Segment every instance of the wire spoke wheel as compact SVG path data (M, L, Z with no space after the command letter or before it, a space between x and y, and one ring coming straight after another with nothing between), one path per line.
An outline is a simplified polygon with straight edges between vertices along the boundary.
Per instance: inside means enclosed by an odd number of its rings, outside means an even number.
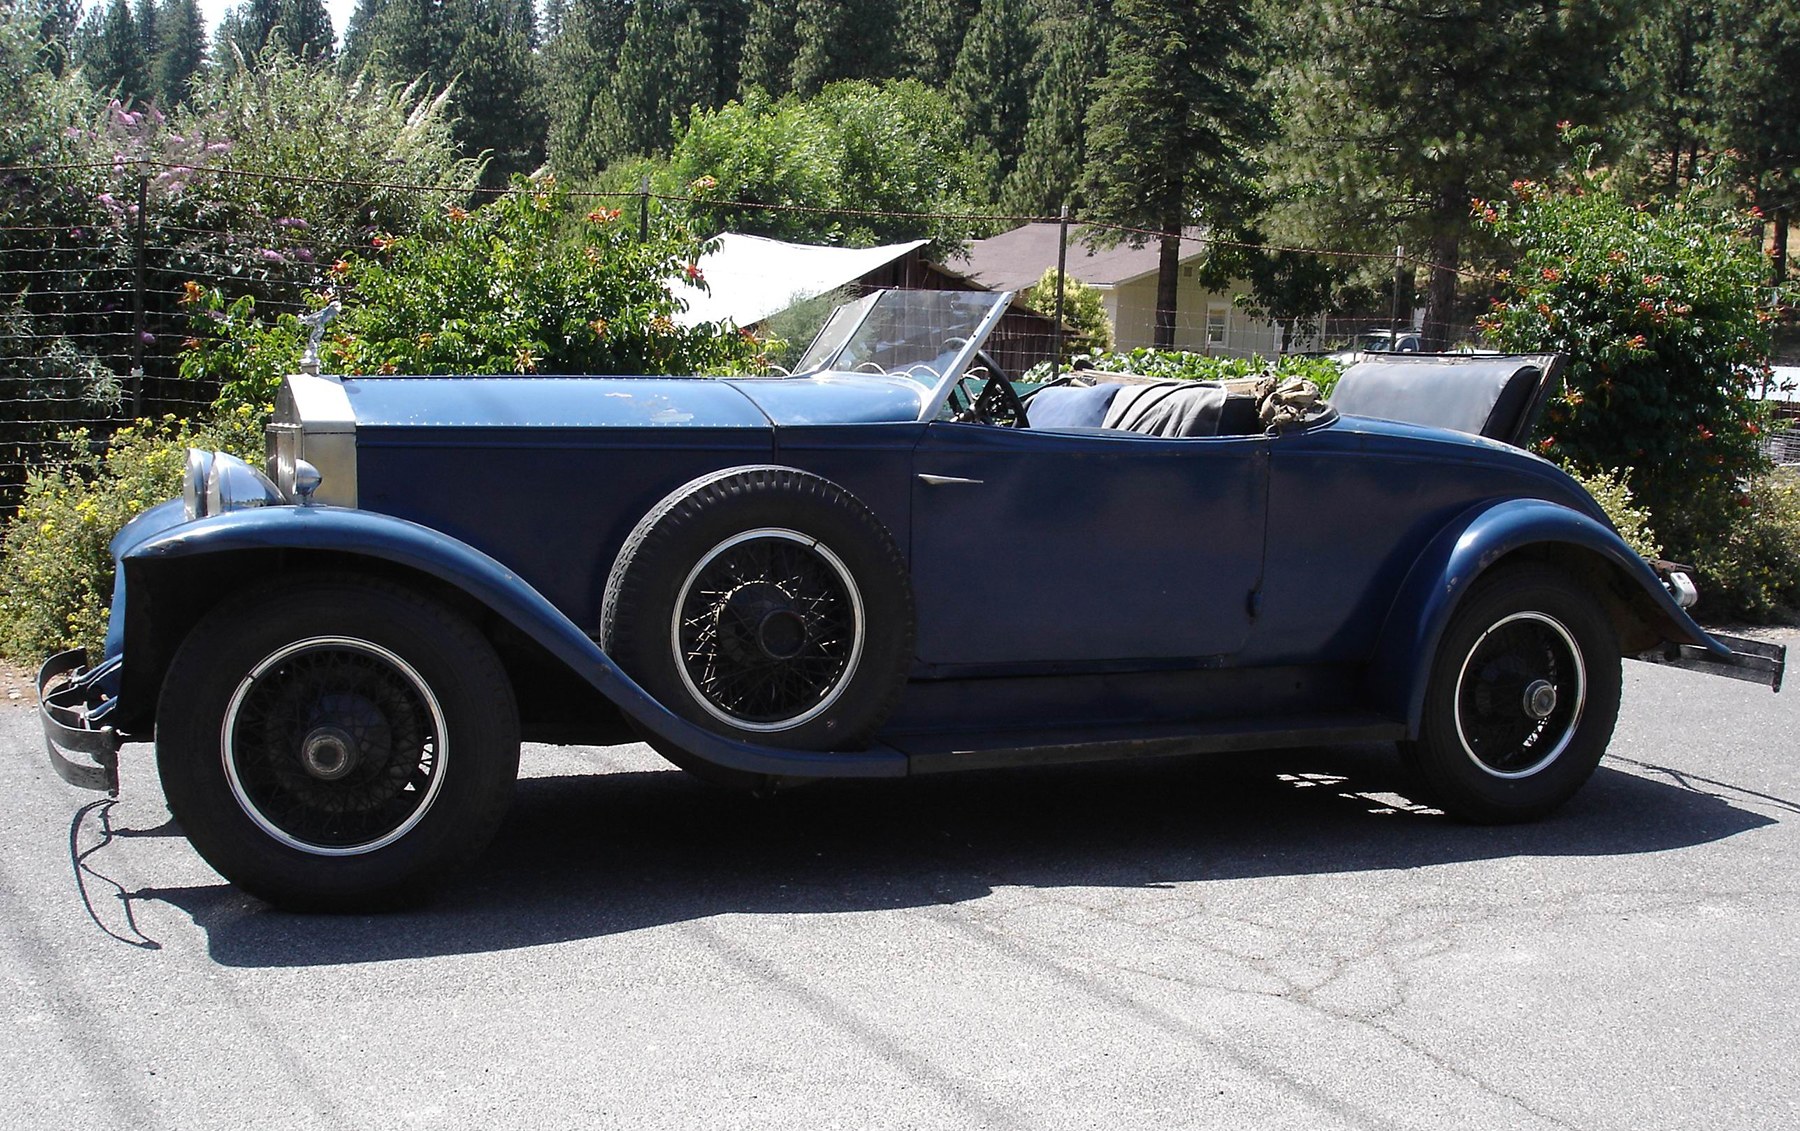
M744 531L721 542L697 561L676 596L669 639L678 673L697 702L711 715L736 727L754 731L776 731L801 726L829 709L854 676L863 648L864 609L861 594L844 562L821 542L793 530L769 527Z
M350 637L330 636L297 640L268 655L241 680L229 702L221 728L221 756L231 792L246 815L267 834L290 848L316 855L354 855L373 852L400 839L423 819L441 790L448 756L443 708L413 666L381 645Z
M1586 674L1580 650L1567 626L1541 612L1518 612L1498 622L1478 639L1463 665L1457 684L1455 720L1463 749L1481 770L1499 777L1521 777L1536 773L1558 757L1571 741L1580 720L1586 693Z
M1618 712L1621 681L1619 641L1604 606L1560 568L1534 561L1496 567L1470 589L1450 618L1436 652L1423 699L1418 740L1403 743L1401 753L1419 779L1424 796L1453 816L1487 824L1543 818L1571 798L1594 773L1610 740Z

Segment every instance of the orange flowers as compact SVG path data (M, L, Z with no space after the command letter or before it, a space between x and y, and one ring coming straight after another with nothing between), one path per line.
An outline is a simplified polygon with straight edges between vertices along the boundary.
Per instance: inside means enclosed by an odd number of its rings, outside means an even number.
M619 218L622 210L599 207L586 214L586 220L592 223L601 224L609 223Z
M205 297L206 289L196 281L190 280L183 283L182 292L179 302L184 305L190 305L200 301Z
M698 283L704 281L703 273L696 263L688 263L684 269L686 279L690 282Z

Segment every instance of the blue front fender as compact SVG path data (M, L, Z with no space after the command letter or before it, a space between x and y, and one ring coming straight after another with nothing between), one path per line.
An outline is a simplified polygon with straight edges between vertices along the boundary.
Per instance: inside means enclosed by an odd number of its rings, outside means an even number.
M1474 580L1509 554L1535 547L1571 548L1593 556L1639 588L1649 604L1651 626L1669 643L1699 646L1721 660L1729 660L1733 651L1707 634L1676 603L1650 566L1613 531L1596 519L1562 505L1538 499L1514 499L1474 506L1448 525L1422 552L1404 581L1382 631L1368 674L1370 695L1378 709L1407 723L1409 735L1418 733L1432 663L1443 634L1455 610Z
M759 774L787 776L902 776L907 772L904 754L883 747L849 754L781 749L736 741L701 728L670 712L630 678L579 628L530 585L502 563L467 544L426 527L376 512L325 506L253 508L152 530L145 528L121 547L120 561L127 576L134 566L256 551L310 551L385 561L428 575L458 589L516 627L645 728L682 749L724 767Z

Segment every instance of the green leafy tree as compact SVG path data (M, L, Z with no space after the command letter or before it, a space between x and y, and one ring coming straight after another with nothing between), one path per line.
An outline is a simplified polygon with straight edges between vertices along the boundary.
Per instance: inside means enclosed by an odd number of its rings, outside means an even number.
M1793 77L1800 72L1800 0L1719 0L1720 48L1713 56L1711 87L1718 120L1718 141L1735 155L1737 169L1753 199L1769 214L1774 226L1773 278L1778 285L1785 281L1787 270L1787 231L1794 195L1800 188L1800 83Z
M1632 489L1676 557L1707 565L1748 503L1743 488L1766 465L1758 445L1766 422L1763 404L1749 395L1750 384L1768 374L1771 318L1761 256L1745 217L1710 206L1702 184L1663 204L1639 208L1585 173L1563 192L1521 182L1514 200L1478 206L1477 219L1516 249L1517 262L1483 327L1499 349L1521 352L1560 351L1571 356L1562 391L1547 409L1538 446L1547 455L1589 473L1632 468Z
M982 0L951 71L947 90L953 103L961 108L970 139L988 155L991 183L995 192L1015 167L1028 122L1036 45L1031 26L1033 0Z
M1269 127L1266 109L1255 94L1251 61L1256 29L1244 5L1230 0L1203 5L1195 0L1118 0L1113 10L1117 28L1110 45L1108 68L1088 116L1088 161L1083 185L1089 218L1160 232L1155 343L1166 348L1174 342L1180 233L1196 221L1225 226L1236 218L1254 194L1257 172L1251 154Z
M640 176L650 175L657 192L698 198L679 210L698 231L733 231L795 241L858 246L931 236L944 248L958 247L969 238L972 224L967 219L918 220L913 213L968 214L977 204L984 175L964 141L961 126L946 96L914 81L833 83L812 100L790 95L776 101L758 92L711 112L695 111L667 161L614 166L599 183L606 188L635 191Z
M1387 251L1397 242L1429 263L1425 338L1429 347L1443 348L1453 322L1472 196L1493 196L1514 179L1543 176L1563 155L1557 123L1603 123L1614 102L1621 21L1612 0L1470 0L1447 8L1436 0L1320 0L1301 6L1268 6L1286 37L1266 86L1278 93L1285 134L1271 151L1279 196L1290 203L1284 232L1315 246Z
M1066 277L1062 289L1062 320L1073 332L1065 332L1062 354L1065 364L1078 354L1093 351L1111 351L1114 343L1114 327L1106 313L1103 296L1099 290L1072 277ZM1046 269L1038 282L1019 293L1019 303L1054 319L1057 315L1058 272L1054 266Z

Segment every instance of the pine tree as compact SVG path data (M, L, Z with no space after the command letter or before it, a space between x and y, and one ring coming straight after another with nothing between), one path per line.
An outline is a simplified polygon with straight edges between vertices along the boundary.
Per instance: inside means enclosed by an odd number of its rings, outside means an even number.
M335 35L331 19L322 0L280 0L278 11L278 30L274 37L283 49L298 58L323 61L332 58L335 44Z
M1800 0L1719 0L1720 49L1711 60L1709 83L1718 115L1717 142L1736 154L1741 178L1774 227L1772 282L1782 286L1787 276L1788 224L1800 179L1800 85L1793 76L1800 73Z
M792 89L803 96L814 96L825 84L846 79L878 79L891 77L894 71L895 21L893 6L885 0L797 0L794 37L797 44L792 73Z
M614 155L616 111L612 102L612 81L623 42L629 9L621 0L571 0L561 15L561 26L546 48L544 69L549 122L548 151L551 165L560 172L578 177L596 172Z
M678 34L685 21L685 5L647 0L635 4L628 18L613 83L613 104L617 113L615 153L652 153L666 148L671 137L671 115L677 111L674 65Z
M1099 220L1161 231L1154 344L1169 348L1174 339L1181 231L1196 220L1220 225L1235 220L1254 191L1256 175L1251 153L1268 128L1267 112L1253 90L1254 75L1250 66L1254 26L1241 0L1117 0L1113 13L1118 26L1110 44L1107 69L1088 115L1088 155L1084 184L1088 212Z
M980 4L980 0L901 0L898 6L897 50L900 57L900 71L903 76L915 78L931 86L939 87L946 83Z
M1700 150L1715 126L1716 114L1707 90L1707 60L1719 47L1715 35L1715 9L1710 0L1652 0L1624 48L1622 75L1632 112L1626 123L1630 143L1641 160L1655 169L1661 190L1672 193L1696 175Z
M110 0L104 10L95 8L84 21L82 33L79 38L80 62L87 78L97 89L114 91L122 102L143 102L150 93L148 65L134 18L126 0Z
M1029 122L1018 162L1001 189L1000 201L1002 209L1016 215L1051 215L1066 203L1075 204L1086 153L1085 117L1092 89L1105 65L1105 46L1101 16L1089 0L1076 0L1066 11L1046 22L1041 38L1047 57L1031 95Z
M1427 348L1443 348L1452 327L1464 241L1470 229L1470 200L1502 194L1513 179L1539 177L1554 169L1567 152L1557 123L1594 124L1604 121L1615 103L1622 28L1611 0L1467 0L1448 10L1437 0L1316 0L1301 6L1272 3L1293 40L1269 78L1269 88L1278 92L1287 136L1273 150L1278 190L1297 189L1285 209L1291 234L1320 246L1390 252L1397 242L1430 264L1424 332Z
M445 10L450 31L457 36L444 72L428 70L436 82L452 76L456 79L452 102L458 114L455 129L459 145L465 154L492 153L483 180L490 185L503 184L514 173L532 171L542 160L546 120L531 47L536 17L531 0L454 0Z
M751 89L760 89L776 98L792 90L795 53L796 13L792 0L753 0L741 60L739 93L746 93Z
M373 44L373 33L384 7L384 0L358 0L347 22L339 58L340 65L347 71L353 72L361 70L368 65Z
M983 0L968 31L950 76L948 92L953 104L962 108L969 139L992 154L990 187L996 191L1015 167L1024 144L1029 113L1036 45L1030 22L1032 0Z
M172 107L189 99L203 71L207 50L207 38L203 16L196 0L168 0L160 15L158 49L152 62L153 84L157 99L164 105Z
M159 48L158 22L159 10L156 0L137 0L133 13L133 21L137 32L140 52L145 62L146 84L144 94L146 100L153 100L157 94L152 73L154 60Z

